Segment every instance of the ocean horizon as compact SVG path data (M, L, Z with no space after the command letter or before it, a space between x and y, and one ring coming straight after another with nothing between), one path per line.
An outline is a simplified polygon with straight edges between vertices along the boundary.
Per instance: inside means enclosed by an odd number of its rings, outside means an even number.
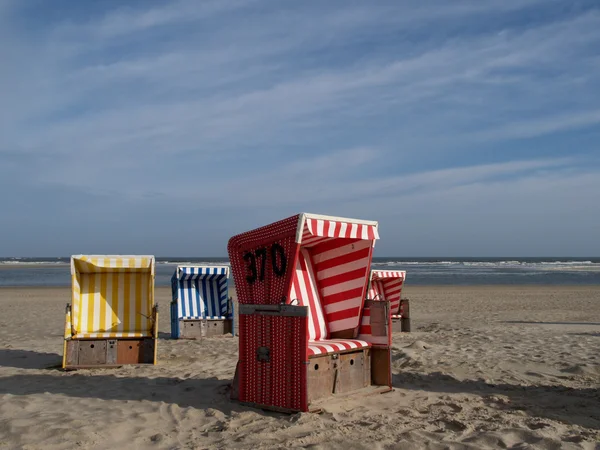
M407 270L406 285L419 285L423 286L442 285L600 285L600 257L434 257L373 257L372 269L385 270ZM71 284L69 264L70 257L0 257L0 287L54 287L67 287ZM171 277L177 265L202 264L214 265L229 264L228 257L156 257L156 286L169 286Z

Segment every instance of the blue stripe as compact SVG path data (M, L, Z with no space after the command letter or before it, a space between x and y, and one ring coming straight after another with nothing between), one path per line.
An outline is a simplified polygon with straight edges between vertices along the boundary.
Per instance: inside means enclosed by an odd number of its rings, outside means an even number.
M206 318L207 315L213 315L210 305L207 301L207 292L206 279L202 278L202 289L203 295L202 295L204 302L204 303L207 307L207 312L206 310L202 317Z
M196 312L196 317L203 317L205 313L204 309L205 311L204 303L201 296L200 289L200 282L199 278L194 280L195 286L195 296L194 301L196 304L197 311Z
M213 280L214 277L211 277L210 288L210 300L212 307L212 314L210 315L221 315L221 311L220 304L218 304L215 289L216 288L215 283ZM216 268L215 271L216 273Z

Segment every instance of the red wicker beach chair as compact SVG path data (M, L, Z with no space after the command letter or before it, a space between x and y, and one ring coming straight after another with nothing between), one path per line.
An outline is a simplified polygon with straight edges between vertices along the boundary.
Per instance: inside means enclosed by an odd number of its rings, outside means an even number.
M233 387L233 397L246 404L287 412L317 410L325 399L343 394L384 392L391 390L391 324L388 301L365 300L369 280L373 246L378 237L377 222L307 214L301 214L230 238L228 248L239 304L239 360Z

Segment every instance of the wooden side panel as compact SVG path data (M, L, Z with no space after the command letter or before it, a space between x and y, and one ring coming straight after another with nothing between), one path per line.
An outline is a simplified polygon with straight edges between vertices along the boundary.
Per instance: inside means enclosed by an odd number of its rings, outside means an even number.
M337 377L336 394L342 394L364 388L370 384L370 366L369 349L348 353L339 355L339 372Z
M79 341L73 340L67 340L66 343L66 357L65 366L73 366L78 364L79 354Z
M333 392L335 380L335 372L338 367L334 368L334 364L330 355L310 358L307 367L308 374L307 379L308 389L307 391L309 404L314 401L324 397L330 396Z
M106 353L106 364L109 365L113 365L117 364L117 341L115 340L108 340L107 342Z
M206 337L215 336L221 336L225 334L226 326L225 322L229 322L229 330L231 327L231 320L206 320Z
M119 340L117 343L117 364L137 364L143 361L143 347L142 340Z
M373 385L382 386L392 386L391 371L391 350L383 348L371 348L371 380Z
M184 320L180 320L180 338L185 339L199 339L206 335L205 321L201 319L199 320L193 320L188 319Z
M370 318L371 334L374 336L388 336L388 306L386 302L378 302L372 301L369 302L370 314Z
M400 319L401 326L400 324L401 330L401 332L410 332L411 330L411 319L408 317L404 317Z
M157 340L153 339L143 339L142 344L141 363L146 363L151 364L155 363L156 348L157 344Z
M79 342L79 346L78 365L82 366L105 365L106 363L106 356L107 340L84 340Z

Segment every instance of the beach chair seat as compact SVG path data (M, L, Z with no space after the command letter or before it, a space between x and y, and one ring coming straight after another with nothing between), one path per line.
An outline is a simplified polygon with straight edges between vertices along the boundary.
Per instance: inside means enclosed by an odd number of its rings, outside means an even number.
M72 336L73 339L86 339L109 338L146 338L144 337L152 338L152 332L115 332L111 333L101 332L97 332L93 333L77 333Z
M71 257L72 293L72 301L67 307L65 322L63 368L80 368L118 366L124 364L156 364L156 344L158 336L158 308L154 301L154 274L155 262L153 256L134 256L104 255L96 256L76 255Z
M193 265L177 267L171 279L172 291L171 314L171 337L177 339L196 339L210 336L231 335L234 329L233 320L233 307L228 294L229 267L225 266Z
M314 411L320 408L320 403L332 395L349 394L355 391L383 392L391 390L391 334L387 325L374 327L387 336L360 334L364 323L371 327L371 316L365 300L369 279L373 247L378 235L376 222L307 214L301 214L231 238L228 247L239 303L239 359L232 393L243 403L281 411ZM388 304L380 301L385 310L384 321L389 321Z
M308 341L308 357L338 353L349 352L371 347L372 344L368 342L356 339L328 339L330 340Z

